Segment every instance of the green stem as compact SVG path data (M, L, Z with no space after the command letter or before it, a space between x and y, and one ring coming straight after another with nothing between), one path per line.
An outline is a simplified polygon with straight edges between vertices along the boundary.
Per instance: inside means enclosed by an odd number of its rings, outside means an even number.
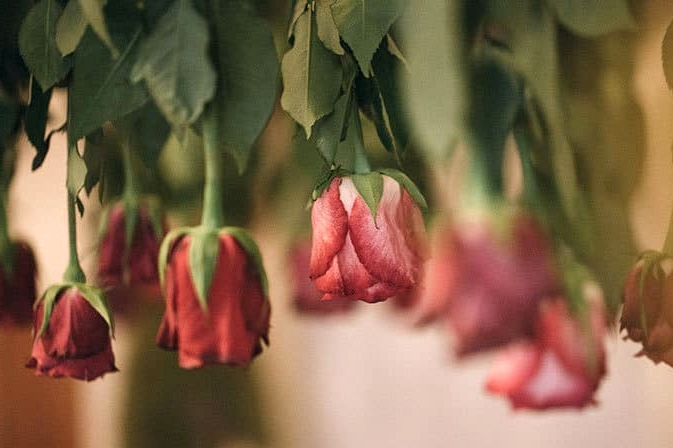
M371 167L365 151L363 133L358 108L356 102L353 100L353 108L350 115L350 119L349 132L355 132L354 139L354 172L357 174L365 174L371 172Z
M222 184L221 165L222 161L220 149L218 141L218 118L215 105L211 104L204 110L203 119L204 160L205 164L205 178L203 200L203 208L201 225L209 229L220 229L224 224L224 219L222 207Z
M68 220L69 252L69 258L68 265L63 275L63 280L66 282L86 283L86 278L79 261L77 250L76 213L75 197L69 190L67 194Z
M136 172L135 173L134 166L133 157L128 135L123 135L122 137L121 148L124 173L124 196L125 200L129 201L137 200L140 192L140 188Z

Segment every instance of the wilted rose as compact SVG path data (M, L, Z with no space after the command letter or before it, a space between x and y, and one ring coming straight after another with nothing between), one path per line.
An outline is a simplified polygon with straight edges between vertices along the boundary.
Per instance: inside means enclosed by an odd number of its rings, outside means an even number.
M253 357L262 352L262 341L268 344L270 305L263 286L259 268L248 253L233 236L222 231L219 235L219 249L212 279L207 296L207 311L199 301L192 277L189 259L191 236L187 234L172 242L165 274L166 309L157 337L157 344L165 349L178 350L180 367L190 369L216 363L247 367Z
M324 298L342 297L369 302L378 302L413 288L418 280L422 263L425 258L425 232L422 218L419 208L406 189L390 177L383 175L383 189L375 221L369 208L356 189L352 180L347 177L337 177L314 203L312 211L313 238L310 269L311 278L319 291L324 294Z
M109 372L117 371L111 345L109 325L99 312L93 308L80 289L75 286L61 288L55 297L50 315L45 316L45 302L41 301L35 310L34 329L36 336L33 343L31 357L25 367L36 368L36 374L54 377L70 377L87 381L91 381ZM41 332L44 318L49 319L43 332Z
M31 322L33 317L33 304L36 298L36 261L32 249L25 241L14 241L12 245L12 262L11 271L7 272L4 266L0 265L0 323L27 324Z
M588 308L585 315L577 316L571 315L565 300L561 298L546 301L542 306L534 340L515 343L501 351L496 358L486 383L486 389L492 393L507 396L514 408L544 409L558 407L570 407L581 408L595 403L594 395L606 370L605 352L603 339L606 333L605 314L600 294L593 292L594 297L587 304Z

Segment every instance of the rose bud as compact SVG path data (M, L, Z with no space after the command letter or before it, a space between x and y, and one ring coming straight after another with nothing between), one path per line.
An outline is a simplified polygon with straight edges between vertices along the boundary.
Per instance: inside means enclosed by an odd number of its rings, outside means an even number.
M455 354L462 356L494 348L532 335L540 301L545 297L559 293L561 289L549 240L542 226L532 217L520 213L511 218L503 227L496 227L495 223L486 221L456 223L438 239L435 257L429 262L425 284L426 289L419 307L421 321L429 321L439 316L446 316L455 336Z
M156 341L160 347L171 350L178 350L179 367L190 369L216 363L246 367L262 350L262 341L268 344L270 306L266 291L266 280L257 249L253 241L238 229L226 228L219 232L199 232L198 227L193 231L169 234L163 244L160 260L165 260L164 286L166 301L166 308ZM204 272L212 274L211 278L204 280ZM193 263L191 259L198 259L199 263Z
M310 275L317 289L324 294L324 299L342 297L369 302L378 302L409 290L417 284L426 250L425 230L418 204L422 198L411 182L399 182L401 173L394 174L386 171L391 176L373 173L334 178L313 204L312 215L313 238L310 268ZM380 202L375 200L376 192L380 193ZM360 190L371 193L363 195Z
M595 404L594 394L606 371L605 351L603 341L606 333L605 314L602 299L595 298L587 303L586 316L574 316L569 313L566 301L562 298L546 301L542 306L534 340L514 343L500 352L496 358L486 383L486 387L489 392L507 396L514 408L526 408L540 410L558 407L572 407L579 408Z
M50 287L38 303L35 311L34 328L35 335L31 356L25 367L36 368L36 374L53 377L70 377L87 381L91 381L109 372L117 371L111 345L110 333L113 323L103 296L99 290L83 284L64 284Z
M656 363L663 361L673 367L673 274L673 258L656 252L648 252L636 263L627 276L623 291L623 308L620 323L620 329L626 330L628 338L643 345L642 350L637 354L646 356Z
M11 243L11 251L10 256L12 263L7 265L4 263L0 264L0 323L27 324L31 322L33 317L33 304L36 298L36 290L35 281L37 268L35 258L31 247L23 241L16 241Z
M339 298L333 298L329 300L323 300L323 295L316 288L310 278L310 266L311 244L309 240L298 244L290 251L290 261L293 296L293 303L296 310L301 313L320 315L339 313L351 310L355 307L356 302L343 297Z

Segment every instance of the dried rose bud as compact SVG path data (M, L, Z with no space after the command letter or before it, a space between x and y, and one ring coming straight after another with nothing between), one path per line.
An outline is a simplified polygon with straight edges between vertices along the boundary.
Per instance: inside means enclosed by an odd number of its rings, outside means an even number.
M266 294L262 272L253 257L234 236L223 229L213 242L217 247L202 248L205 252L217 251L204 308L194 283L193 267L190 263L190 250L194 237L187 233L170 241L164 280L166 303L166 309L156 340L159 347L178 351L180 367L190 369L216 363L246 367L262 350L262 341L268 344L270 305Z
M405 187L389 176L382 175L382 191L374 219L370 208L358 191L351 177L336 177L315 202L312 211L313 241L310 268L311 277L318 290L324 294L325 298L342 297L369 302L378 302L406 291L416 286L425 256L425 232L422 217L418 206Z
M25 367L36 368L36 374L53 377L70 377L87 381L91 381L109 372L117 371L111 345L110 333L112 321L103 299L99 291L85 285L57 285L48 289L38 304L35 312L34 329L36 336L33 343L31 357Z

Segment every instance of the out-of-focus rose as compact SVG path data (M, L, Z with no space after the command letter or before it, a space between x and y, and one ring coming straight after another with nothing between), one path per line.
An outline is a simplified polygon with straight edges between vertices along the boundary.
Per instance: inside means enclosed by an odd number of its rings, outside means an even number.
M406 189L390 177L383 175L383 190L374 221L371 211L349 177L335 177L314 204L312 214L313 240L310 267L310 274L317 289L324 294L324 299L342 297L369 302L378 302L406 291L414 287L418 281L422 263L426 256L425 230L419 208Z
M496 229L492 222L484 220L458 222L448 229L443 229L437 240L434 257L428 262L424 283L425 290L418 306L419 321L424 322L446 315L455 335L455 353L461 356L501 346L519 338L527 338L532 335L540 301L545 297L559 293L561 289L549 241L545 231L537 221L529 215L518 214L502 228Z
M105 318L92 305L85 296L91 293L84 284L81 289L76 286L52 287L39 302L35 312L34 329L36 336L33 343L31 357L25 367L36 368L36 374L53 377L70 377L87 381L91 381L109 372L117 371L111 346L110 327Z
M231 234L221 231L218 238L219 249L214 268L212 280L207 295L207 310L201 305L194 285L190 262L190 248L192 236L188 233L172 241L165 273L166 310L157 337L157 344L164 349L178 350L180 368L190 369L216 363L246 367L262 350L262 341L268 344L270 305L262 283L262 274L252 257Z
M605 351L603 342L606 331L604 307L599 293L592 292L593 297L588 304L587 314L574 316L569 313L567 303L562 297L544 302L542 306L534 340L514 343L500 352L496 358L486 383L486 387L489 392L507 396L514 408L545 409L559 407L581 408L595 403L594 395L606 370ZM598 286L591 286L597 290Z
M0 264L0 324L29 324L33 318L33 304L36 298L36 288L35 284L37 271L35 258L31 247L23 241L14 241L12 245L12 262L11 271L7 271L6 267Z
M673 366L673 258L659 254L649 253L638 261L628 274L623 291L623 306L620 329L627 331L627 337L635 342L642 343L643 349L637 354L646 356L656 363L663 362Z
M339 298L333 298L329 300L323 300L323 294L318 291L310 278L310 266L311 244L309 240L297 244L290 252L290 259L293 301L294 306L296 310L302 313L322 315L340 313L351 310L355 307L356 302L343 297Z

